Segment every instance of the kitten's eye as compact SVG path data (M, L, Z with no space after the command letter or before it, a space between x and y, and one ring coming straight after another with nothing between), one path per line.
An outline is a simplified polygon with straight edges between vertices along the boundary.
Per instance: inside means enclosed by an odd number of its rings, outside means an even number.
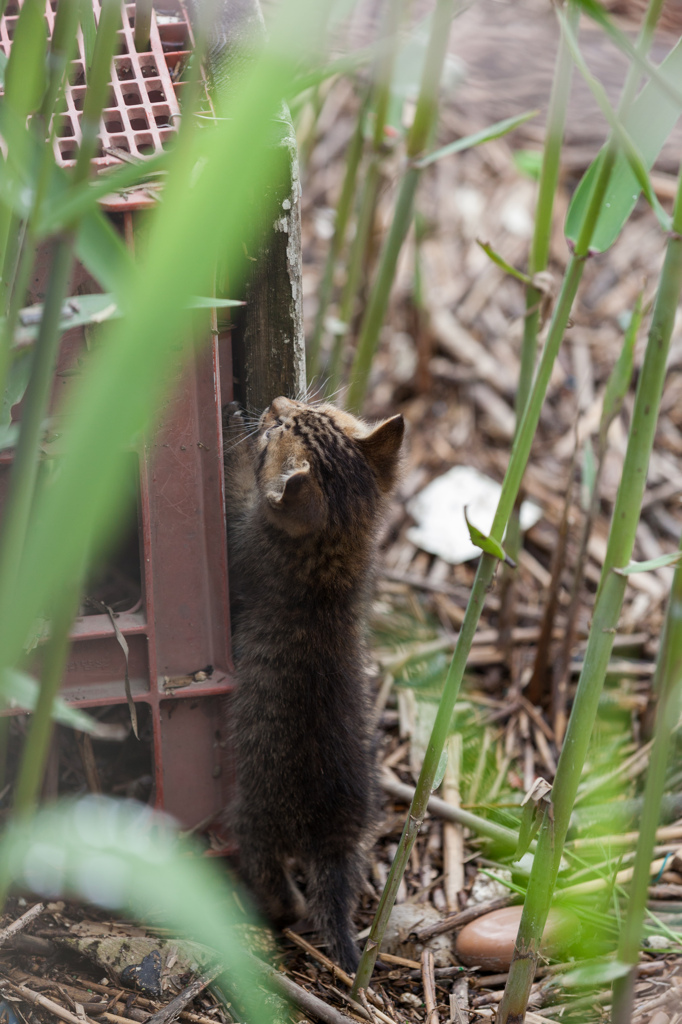
M277 421L274 425L267 429L264 434L265 439L268 439L271 434L283 425L281 421Z

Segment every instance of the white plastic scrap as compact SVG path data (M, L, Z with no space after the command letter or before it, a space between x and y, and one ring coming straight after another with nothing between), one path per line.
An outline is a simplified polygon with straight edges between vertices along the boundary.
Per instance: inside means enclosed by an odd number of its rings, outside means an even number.
M477 557L482 551L471 542L464 514L465 507L470 522L487 535L490 531L501 492L501 485L471 467L459 466L453 468L430 483L407 503L407 510L417 523L408 529L407 536L412 543L452 564L459 564ZM520 524L523 532L533 526L542 517L541 509L532 501L523 501L520 512Z

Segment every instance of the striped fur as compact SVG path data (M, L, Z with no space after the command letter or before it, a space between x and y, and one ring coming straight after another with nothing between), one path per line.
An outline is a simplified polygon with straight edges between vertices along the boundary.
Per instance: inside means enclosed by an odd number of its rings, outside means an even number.
M303 898L292 882L288 867L295 862L304 875L307 910L328 944L329 952L345 969L354 970L359 955L352 938L351 916L363 872L363 851L376 818L376 783L366 679L365 617L373 572L376 533L398 470L404 423L399 415L373 428L331 405L312 406L278 397L264 413L252 438L227 449L228 543L237 688L233 703L234 739L237 760L238 794L233 823L239 841L241 872L263 912L278 925L289 924L304 913Z

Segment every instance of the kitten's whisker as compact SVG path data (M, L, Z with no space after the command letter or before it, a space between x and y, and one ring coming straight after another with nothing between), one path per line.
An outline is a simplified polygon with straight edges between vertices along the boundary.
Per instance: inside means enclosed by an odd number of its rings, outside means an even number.
M311 380L306 391L306 395L303 401L307 404L314 406L319 404L325 401L324 392L330 378L328 377L324 378L317 376Z
M258 427L240 435L235 439L230 439L224 442L223 449L226 452L230 451L246 440L258 433Z
M333 403L336 398L345 391L347 385L343 384L330 394L324 397L323 401ZM327 384L330 378L327 379Z

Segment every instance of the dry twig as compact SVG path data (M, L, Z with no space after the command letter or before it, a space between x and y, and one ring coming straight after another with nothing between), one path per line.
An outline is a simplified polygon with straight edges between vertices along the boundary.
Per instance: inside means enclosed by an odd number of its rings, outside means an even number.
M425 1024L439 1024L435 984L433 952L428 949L424 949L422 953L422 976L424 996L424 1000L427 1012Z
M45 903L37 903L13 922L0 931L0 946L4 945L12 938L22 931L29 924L34 920L45 910Z
M146 1024L168 1024L180 1015L181 1010L206 988L224 969L220 966L215 966L212 970L193 981L163 1008L152 1015Z

